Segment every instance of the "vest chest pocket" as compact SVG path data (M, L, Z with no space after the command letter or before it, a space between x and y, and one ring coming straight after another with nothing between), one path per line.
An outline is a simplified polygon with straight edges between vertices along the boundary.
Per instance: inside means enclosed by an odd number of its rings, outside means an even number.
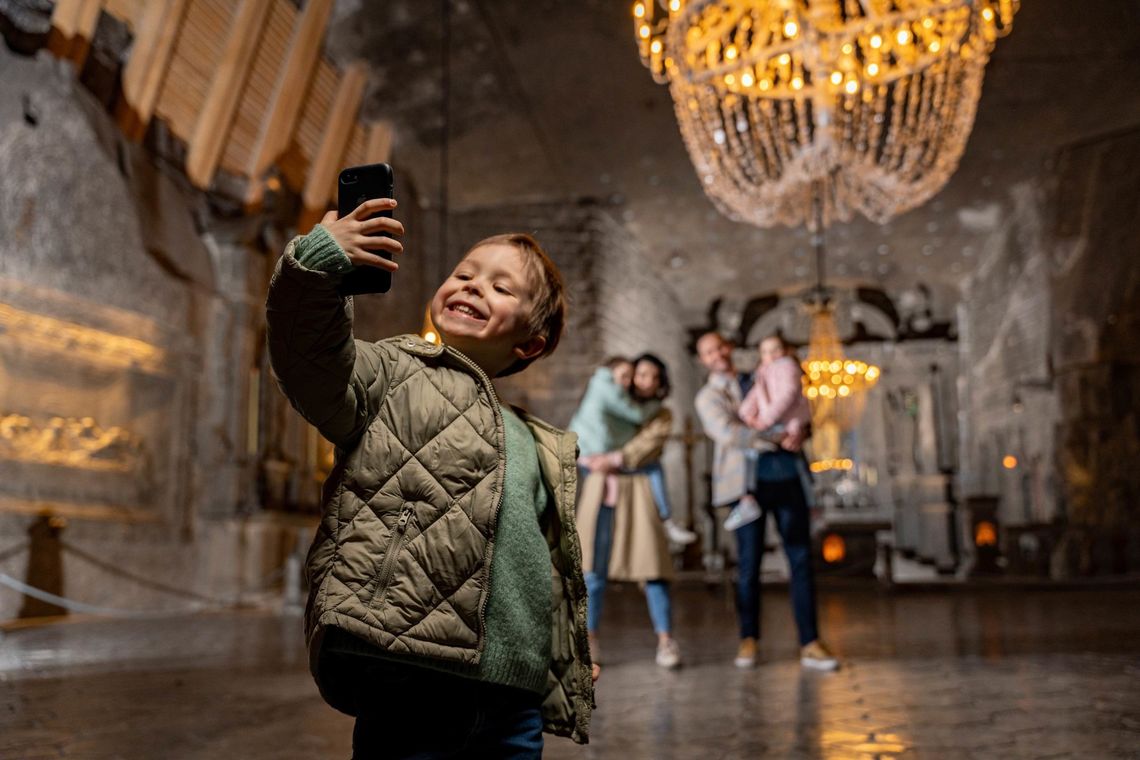
M369 609L375 609L383 606L387 590L400 555L409 539L409 524L414 518L414 506L407 502L402 508L393 529L383 556L375 590L369 604Z

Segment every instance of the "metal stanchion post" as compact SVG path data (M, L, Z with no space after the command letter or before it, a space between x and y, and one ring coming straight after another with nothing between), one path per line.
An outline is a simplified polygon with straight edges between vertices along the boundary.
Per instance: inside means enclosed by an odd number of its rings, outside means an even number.
M302 593L302 570L306 549L305 531L299 529L296 533L296 540L293 550L289 555L285 563L284 602L284 610L292 612L299 612L303 610L304 603Z

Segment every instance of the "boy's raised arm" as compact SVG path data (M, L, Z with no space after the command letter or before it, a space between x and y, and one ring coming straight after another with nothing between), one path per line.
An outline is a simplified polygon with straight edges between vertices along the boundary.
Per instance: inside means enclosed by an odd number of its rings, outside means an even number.
M323 226L317 226L310 234L290 241L272 277L267 302L267 336L271 363L281 388L295 409L330 441L339 446L349 443L364 430L374 411L370 399L382 396L386 378L381 347L354 340L352 332L352 302L337 293L337 282L351 264L332 236Z

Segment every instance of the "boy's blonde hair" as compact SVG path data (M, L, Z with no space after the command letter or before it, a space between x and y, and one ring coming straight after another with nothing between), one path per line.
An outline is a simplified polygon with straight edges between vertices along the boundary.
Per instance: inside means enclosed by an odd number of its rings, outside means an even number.
M512 245L523 254L527 278L533 289L532 297L533 307L527 321L532 335L545 337L545 346L540 354L530 359L519 360L498 375L505 376L522 371L535 360L553 353L559 342L565 326L566 301L564 280L558 268L534 237L526 233L507 233L489 237L478 242L469 249L469 253L480 247L490 245Z

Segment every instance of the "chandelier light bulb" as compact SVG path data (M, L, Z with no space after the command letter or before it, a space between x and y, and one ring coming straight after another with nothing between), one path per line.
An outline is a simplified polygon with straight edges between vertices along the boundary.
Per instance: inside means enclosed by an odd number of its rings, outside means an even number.
M877 34L873 34L869 40L869 44L872 49L878 50L882 45L882 37Z
M646 12L645 5L639 2L633 6L633 14L635 18L640 19L644 17Z
M790 39L796 37L798 30L798 25L793 21L788 21L784 26L784 36Z

